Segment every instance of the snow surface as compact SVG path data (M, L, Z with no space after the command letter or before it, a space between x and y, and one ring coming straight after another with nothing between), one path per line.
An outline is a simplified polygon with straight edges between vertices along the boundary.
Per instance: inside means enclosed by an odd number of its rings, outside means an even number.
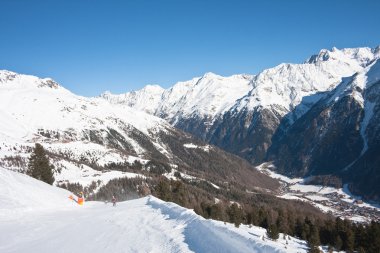
M201 117L209 117L213 118L229 110L236 102L236 100L247 94L252 87L250 84L253 76L247 75L235 75L227 77L223 77L212 73L207 73L203 76L194 78L188 81L176 83L172 88L162 91L154 90L149 92L148 86L141 90L119 95L103 94L102 97L108 100L112 103L122 103L156 115L164 114L164 118L169 119L173 119L178 116L185 117L190 117L193 115L197 115ZM148 103L146 101L155 101Z
M123 172L114 170L104 171L99 171L95 170L88 166L82 164L82 168L78 168L78 166L72 163L63 160L57 163L62 166L61 172L56 174L55 177L56 182L63 183L61 182L80 183L83 187L90 186L92 182L96 182L96 183L100 182L99 187L107 184L110 180L120 178L134 178L138 177L145 178L145 176L140 174L128 172Z
M68 197L71 193L63 189L54 187L23 174L0 168L0 221L16 218L21 218L18 216L33 215L28 213L34 211L65 210L76 207ZM5 235L4 231L0 231L0 237ZM0 252L4 252L1 249Z
M126 101L128 106L153 114L161 101L161 97L165 90L158 85L147 85L142 89L138 91L132 91L132 92L119 95L113 95L108 91L102 94L101 93L101 97L105 98L113 103L118 104L124 104Z
M265 235L265 228L242 226L238 229L232 225L217 221L207 220L197 215L191 210L186 209L172 203L167 203L151 196L130 201L117 203L116 207L99 202L85 202L83 206L79 206L68 198L71 193L65 190L54 187L21 174L0 168L0 252L4 253L29 252L95 252L161 252L231 252L235 253L244 252L306 252L306 242L293 238L285 240L281 234L278 241L270 241Z
M0 116L8 121L0 123L0 129L3 134L22 139L29 138L33 138L38 129L44 129L64 131L69 129L73 129L80 133L85 129L95 129L99 130L98 126L102 126L103 130L108 127L115 128L119 125L117 119L122 121L127 125L133 126L142 132L148 135L159 127L163 129L169 125L166 122L141 111L134 110L127 106L117 105L112 105L99 98L87 98L75 95L67 90L60 86L53 88L43 85L45 79L41 79L33 76L23 75L7 71L0 71L0 90ZM5 79L11 73L13 73L15 79Z

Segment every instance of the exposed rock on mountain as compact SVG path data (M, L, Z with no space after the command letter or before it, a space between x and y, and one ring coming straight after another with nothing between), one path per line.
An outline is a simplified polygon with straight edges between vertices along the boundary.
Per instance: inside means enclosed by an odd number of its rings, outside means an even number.
M353 189L360 184L349 180L353 171L361 171L363 166L375 166L361 160L372 150L370 143L377 143L377 126L369 115L376 114L378 109L373 102L379 94L376 83L376 60L380 58L380 47L372 48L324 49L301 64L281 64L273 68L265 70L255 76L239 75L224 77L209 73L202 77L175 84L171 89L161 90L155 95L144 90L120 95L102 95L112 103L130 104L131 97L138 95L141 100L131 106L148 112L165 119L174 126L246 159L253 164L258 164L275 159L279 171L292 175L301 175L334 173L345 177L347 182L352 182ZM142 102L149 100L153 96L154 106L145 107ZM368 77L363 77L361 73L368 73ZM339 172L345 168L346 173ZM365 83L371 83L370 87Z
M378 59L362 71L344 80L334 90L325 93L323 98L306 113L283 132L276 133L273 143L268 153L268 160L274 160L277 168L280 172L295 176L299 176L333 174L340 175L346 183L350 183L351 189L356 193L378 200L380 189L378 185L380 172L378 157L380 153L379 145L380 137L379 127L380 123L380 116L379 112L380 104L379 94L380 88L380 63Z

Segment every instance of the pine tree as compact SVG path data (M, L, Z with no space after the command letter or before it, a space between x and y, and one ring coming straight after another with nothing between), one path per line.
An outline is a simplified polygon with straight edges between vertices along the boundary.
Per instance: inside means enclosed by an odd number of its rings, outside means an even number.
M320 251L318 246L320 245L320 240L318 227L317 227L314 225L312 225L310 230L310 234L308 240L308 244L310 249L309 252L312 253L319 253Z
M239 227L243 220L243 216L244 216L242 209L235 203L234 203L227 209L227 213L229 217L229 221L235 224L236 227Z
M36 143L33 151L29 159L27 174L37 179L45 182L49 184L53 184L54 180L53 172L54 166L50 164L49 160L43 147L41 144Z
M340 236L338 234L335 238L334 242L334 246L337 251L340 251L342 248L343 242Z
M156 193L157 197L165 201L171 201L172 199L171 188L170 183L165 179L161 179L158 184L155 188Z
M348 227L345 232L345 235L344 242L343 246L348 253L352 253L354 251L355 241L355 235L351 228L349 227Z
M285 212L282 210L280 210L278 216L276 223L277 226L279 231L283 233L287 233L291 232L289 230L288 221L286 217L287 216Z
M279 237L279 233L278 228L276 224L272 224L268 227L267 232L267 236L272 239L275 240L277 240Z

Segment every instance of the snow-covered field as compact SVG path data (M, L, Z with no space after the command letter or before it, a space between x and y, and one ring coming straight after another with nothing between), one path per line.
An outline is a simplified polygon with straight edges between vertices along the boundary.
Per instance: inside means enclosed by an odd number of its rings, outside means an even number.
M306 246L305 242L292 238L283 239L282 234L277 242L272 241L265 237L265 229L255 227L241 226L237 228L231 224L205 219L197 215L191 210L186 209L172 203L167 203L151 196L129 201L117 203L117 207L99 202L85 202L84 206L79 206L68 198L71 192L51 186L22 174L0 168L0 252L4 253L17 252L102 252L207 252L306 252Z

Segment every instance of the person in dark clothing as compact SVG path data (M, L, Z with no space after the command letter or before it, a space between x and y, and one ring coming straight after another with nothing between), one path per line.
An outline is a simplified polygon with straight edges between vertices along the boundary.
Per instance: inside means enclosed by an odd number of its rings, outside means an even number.
M115 196L112 196L112 200L113 206L116 206L116 200Z

